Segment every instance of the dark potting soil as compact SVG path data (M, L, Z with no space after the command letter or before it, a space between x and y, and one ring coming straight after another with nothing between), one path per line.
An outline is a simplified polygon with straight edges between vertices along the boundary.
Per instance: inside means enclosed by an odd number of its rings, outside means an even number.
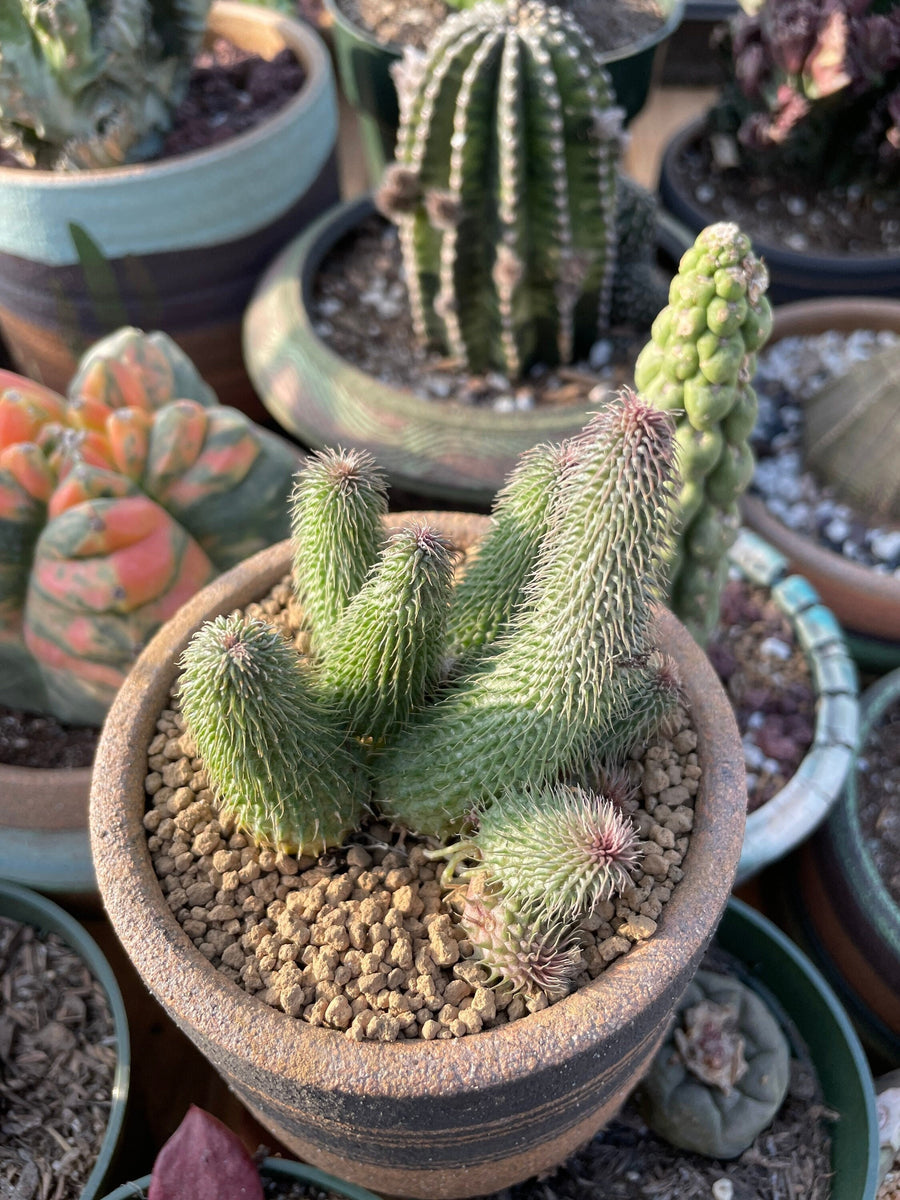
M0 1196L14 1200L77 1200L95 1163L108 1122L116 1060L114 1028L106 996L80 957L54 934L44 936L30 926L0 916Z
M47 715L26 713L0 705L0 763L10 766L37 768L72 768L89 767L93 761L99 729L66 725Z
M796 173L771 175L748 172L738 167L723 167L714 155L714 148L722 145L703 135L686 145L683 155L672 163L674 180L703 212L708 221L733 220L754 239L800 253L813 252L841 255L851 255L900 253L900 213L895 196L858 186L828 188L802 180Z
M420 345L413 330L397 229L383 219L374 217L342 239L324 259L317 273L311 308L315 332L341 357L358 369L392 386L408 388L425 400L491 408L499 412L529 411L537 406L600 403L605 396L632 382L635 359L649 336L649 330L617 329L591 347L588 361L558 368L535 367L518 384L496 371L473 375L455 360Z
M861 827L874 862L884 883L896 904L900 905L900 696L885 709L881 718L868 735L860 753L858 776L858 805Z
M338 7L352 23L369 31L380 42L423 48L445 19L455 11L452 7L440 0L338 0ZM597 49L604 53L629 45L652 34L665 22L665 13L655 0L557 0L558 6L573 15L592 39Z
M748 789L748 811L752 812L772 798L794 774L813 742L815 722L815 696L809 665L786 616L777 608L768 590L735 578L727 582L722 595L719 623L706 651L731 701L744 747Z
M783 1012L773 1009L786 1031L793 1053L787 1097L775 1119L736 1160L724 1161L677 1149L650 1131L641 1117L636 1092L626 1103L621 1113L557 1170L503 1190L480 1200L749 1200L787 1200L801 1196L808 1200L827 1200L831 1192L831 1145L827 1122L833 1114L824 1106L818 1076L796 1029ZM704 961L703 968L733 975L752 987L753 982L744 965L714 946Z
M337 1194L314 1185L295 1180L275 1179L263 1179L263 1190L266 1200L342 1200Z

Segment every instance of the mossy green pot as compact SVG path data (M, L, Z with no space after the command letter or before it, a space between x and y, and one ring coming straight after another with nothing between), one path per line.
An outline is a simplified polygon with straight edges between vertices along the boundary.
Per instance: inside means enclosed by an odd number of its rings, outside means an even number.
M363 1188L342 1181L327 1173L300 1163L274 1158L265 1158L260 1167L261 1178L265 1180L279 1180L288 1183L306 1183L318 1189L329 1191L345 1200L380 1200L373 1193ZM134 1181L123 1184L107 1195L103 1200L144 1200L152 1178L148 1175ZM224 1196L222 1200L231 1200Z

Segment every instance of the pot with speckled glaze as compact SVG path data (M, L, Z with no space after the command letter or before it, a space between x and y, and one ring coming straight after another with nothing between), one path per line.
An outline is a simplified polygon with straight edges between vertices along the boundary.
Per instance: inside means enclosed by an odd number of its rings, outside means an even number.
M286 542L243 563L196 596L148 645L117 696L98 747L91 798L92 845L98 880L111 921L145 983L261 1122L299 1157L382 1194L433 1199L479 1195L521 1180L561 1161L611 1117L646 1068L721 916L741 852L746 803L743 756L732 710L705 655L670 613L657 611L658 644L675 658L694 719L703 774L683 877L663 911L655 937L635 947L591 984L544 1010L504 1026L456 1040L383 1044L356 1043L336 1031L307 1025L249 995L210 965L173 917L154 873L142 825L148 745L177 673L177 660L201 622L260 598L289 572L290 548ZM485 518L441 512L424 515L467 548L488 528ZM413 514L390 514L389 524L396 528Z

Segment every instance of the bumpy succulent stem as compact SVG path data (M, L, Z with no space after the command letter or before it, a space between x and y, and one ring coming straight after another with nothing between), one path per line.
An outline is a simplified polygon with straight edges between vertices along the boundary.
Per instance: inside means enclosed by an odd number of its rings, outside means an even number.
M737 499L751 481L754 463L748 439L756 418L757 400L751 384L757 355L771 331L771 309L765 294L768 281L766 269L753 253L749 239L734 224L722 223L706 228L683 257L670 289L670 302L653 324L651 341L642 350L635 367L636 386L649 402L666 411L680 410L676 434L683 480L674 511L677 535L672 554L670 592L671 607L702 644L715 627L727 566L727 554L739 526Z
M451 660L472 660L481 648L492 644L511 618L522 599L525 583L534 566L540 543L549 526L551 509L563 477L574 461L574 448L569 442L562 445L541 445L522 456L494 503L491 528L479 546L473 562L468 566L453 593L447 631L447 654Z
M302 674L298 655L278 631L258 620L239 616L218 617L200 628L183 655L180 694L184 717L222 806L257 842L303 854L316 854L339 843L358 824L364 805L363 777L358 758L344 742L343 733L334 716L318 704Z
M391 735L438 685L443 657L443 638L453 572L452 546L437 530L420 524L402 530L390 540L364 587L347 606L319 670L318 684L325 699L346 721L352 734L372 738L376 743Z
M674 441L670 418L626 392L593 419L579 441L577 466L567 475L529 589L529 595L501 649L482 662L446 699L416 718L380 763L379 803L393 818L421 832L444 835L458 828L474 808L488 805L503 788L541 787L582 758L596 738L644 733L643 713L633 726L628 703L657 670L649 660L650 602L663 587L662 559L670 520L669 497L674 465Z
M377 558L383 539L381 518L387 511L386 480L366 451L325 450L312 455L298 475L291 502L291 531L294 589L309 622L311 649L320 653L335 630L347 604L358 593Z
M422 340L436 342L476 371L492 366L515 378L534 361L570 361L577 344L588 345L608 323L615 258L616 164L621 145L622 111L615 107L608 77L589 38L567 13L535 3L500 4L491 0L446 20L422 61L406 62L396 75L401 112L396 164L389 170L379 199L383 209L399 226L415 329Z

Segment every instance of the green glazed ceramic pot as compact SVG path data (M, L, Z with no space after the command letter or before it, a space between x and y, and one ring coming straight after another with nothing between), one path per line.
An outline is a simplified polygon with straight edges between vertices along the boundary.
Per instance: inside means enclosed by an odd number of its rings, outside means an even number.
M356 1185L344 1182L320 1170L296 1162L267 1157L260 1166L260 1173L263 1179L307 1183L319 1189L327 1190L346 1200L380 1200L373 1193ZM136 1180L122 1185L106 1196L103 1200L144 1200L152 1178L148 1175Z

